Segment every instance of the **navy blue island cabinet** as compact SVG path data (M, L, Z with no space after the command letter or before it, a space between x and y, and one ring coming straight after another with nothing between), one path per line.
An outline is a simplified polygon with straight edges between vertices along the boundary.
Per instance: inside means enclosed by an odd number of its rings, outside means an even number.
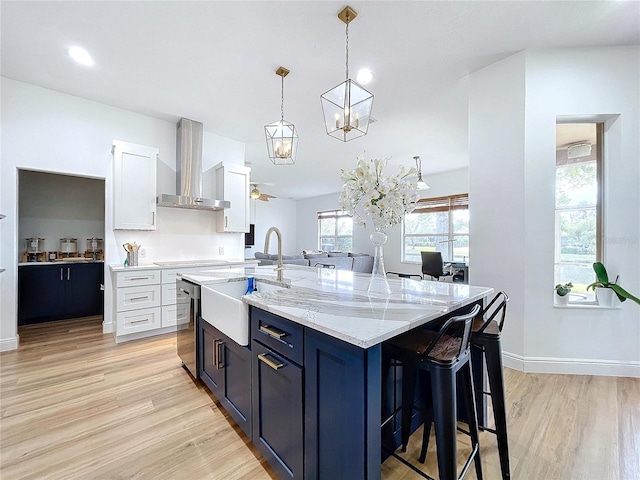
M220 402L225 409L246 434L251 438L252 432L251 403L251 367L250 348L239 345L217 329L200 318L200 346L199 350L201 367L200 378Z
M281 478L331 480L340 479L361 480L380 479L381 448L380 431L381 404L380 345L363 349L251 306L253 434L253 442Z

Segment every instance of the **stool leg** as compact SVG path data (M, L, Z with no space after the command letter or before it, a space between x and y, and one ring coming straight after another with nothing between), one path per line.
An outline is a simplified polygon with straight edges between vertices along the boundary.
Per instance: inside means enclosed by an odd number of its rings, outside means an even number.
M479 428L483 429L487 427L486 411L484 407L484 397L485 385L484 380L485 374L484 355L484 347L478 343L474 343L474 338L472 335L471 357L474 388L476 402L477 420Z
M438 467L440 480L457 480L456 439L456 373L452 368L444 368L440 366L432 365L429 369L432 381L432 393Z
M415 397L415 387L417 375L417 370L414 362L408 361L403 362L402 373L402 413L401 428L402 450L405 453L408 442L411 429L411 420L413 412L413 405Z
M433 407L430 403L425 411L423 422L423 436L421 452L419 459L421 463L425 462L430 437L431 427L433 420Z
M460 372L463 376L462 380L463 394L465 401L466 412L471 440L472 448L477 446L477 451L474 458L477 480L482 480L482 469L480 453L477 416L472 372L470 359L461 367Z
M485 349L488 377L492 400L498 447L502 476L504 480L510 479L510 474L506 412L506 403L504 385L502 357L500 339L485 342Z

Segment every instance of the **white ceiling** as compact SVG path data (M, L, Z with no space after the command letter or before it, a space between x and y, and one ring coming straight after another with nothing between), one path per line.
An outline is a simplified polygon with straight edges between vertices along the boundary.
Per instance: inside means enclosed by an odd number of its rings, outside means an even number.
M205 130L246 143L246 160L252 164L252 180L276 183L260 189L283 197L304 198L340 190L339 168L353 168L357 154L365 152L367 158L392 156L392 162L412 166L414 155L420 155L427 182L429 174L467 166L467 74L526 48L640 44L640 2L624 1L405 1L349 2L360 15L350 26L350 77L363 67L370 67L376 77L367 87L375 96L372 116L377 119L366 136L345 144L325 134L319 95L345 80L345 25L336 17L346 2L322 1L181 1L105 2L81 1L31 2L1 2L1 71L3 76L175 122L184 117L203 122ZM273 73L280 64L292 70L285 80L285 119L295 124L300 136L298 155L295 166L274 166L267 157L263 126L280 118L280 78ZM92 69L77 66L66 55L67 47L81 44L97 61Z

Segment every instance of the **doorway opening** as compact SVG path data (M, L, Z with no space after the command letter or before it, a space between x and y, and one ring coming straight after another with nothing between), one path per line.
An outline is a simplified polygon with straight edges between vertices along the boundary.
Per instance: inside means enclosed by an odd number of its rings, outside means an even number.
M21 344L32 338L31 333L44 334L51 328L69 328L69 332L82 332L81 326L102 325L104 306L104 261L105 213L105 180L101 179L30 170L18 170L18 332L21 337Z

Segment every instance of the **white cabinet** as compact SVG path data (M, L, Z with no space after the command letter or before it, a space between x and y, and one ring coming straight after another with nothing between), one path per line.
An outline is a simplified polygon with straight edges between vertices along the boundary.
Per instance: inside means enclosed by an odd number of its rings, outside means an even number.
M216 176L216 198L230 201L230 207L219 213L217 221L217 232L249 232L250 216L249 205L250 183L250 168L243 165L232 164L223 162L214 167Z
M112 150L114 162L114 229L137 230L155 230L156 202L156 164L159 150L155 148L114 140Z
M178 291L176 281L178 274L208 270L221 270L228 269L231 265L194 266L167 268L143 266L143 267L112 268L112 283L115 291L114 300L116 315L116 335L117 341L123 341L175 331L178 324L189 323L189 312L190 296Z
M115 273L116 296L116 335L121 336L161 328L161 269L141 270L120 271Z
M189 322L188 313L189 315L189 297L177 290L176 280L179 272L184 272L200 270L202 267L184 268L162 269L162 318L161 323L162 327L169 327Z

